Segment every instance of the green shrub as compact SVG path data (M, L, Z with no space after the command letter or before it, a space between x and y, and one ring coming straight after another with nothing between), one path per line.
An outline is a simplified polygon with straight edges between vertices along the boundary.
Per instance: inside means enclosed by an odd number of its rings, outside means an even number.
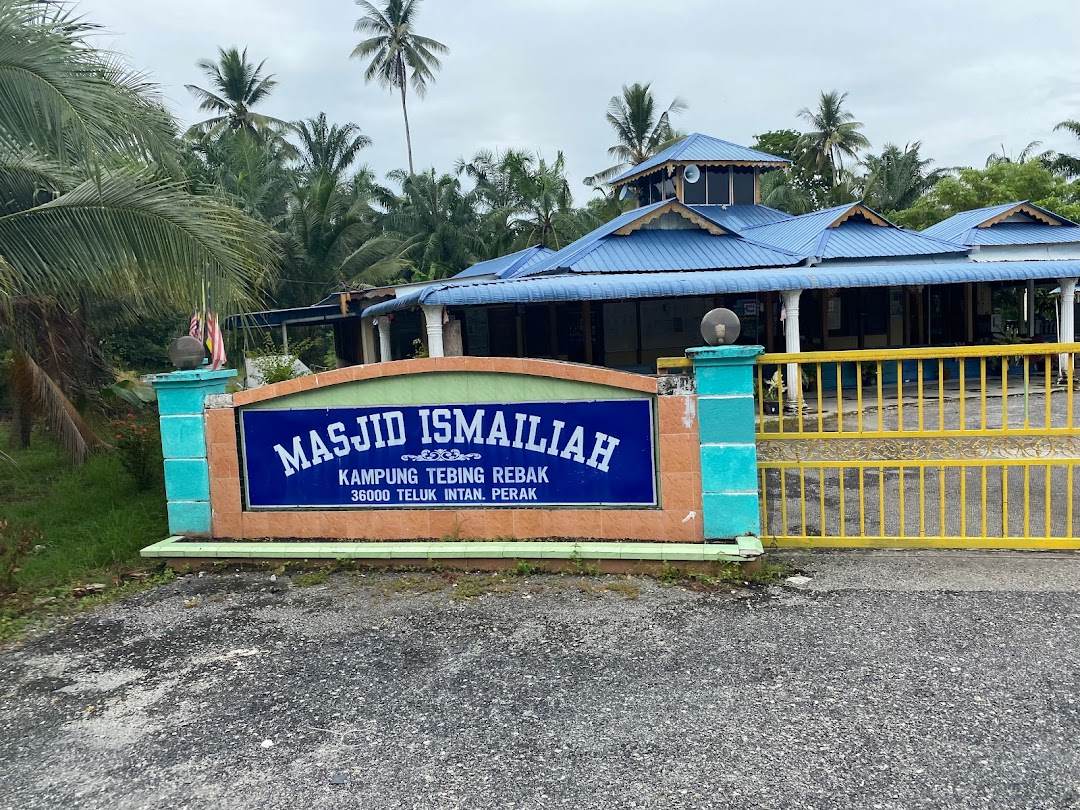
M152 487L161 468L160 451L161 444L156 421L140 422L133 413L128 413L124 419L113 422L114 436L113 446L123 469L133 480L138 491L146 491Z
M262 377L264 384L270 384L286 381L299 376L295 370L294 365L298 359L299 355L307 349L312 341L306 340L297 342L287 351L283 351L276 346L271 335L268 331L264 336L262 349L248 351L248 357L252 360Z

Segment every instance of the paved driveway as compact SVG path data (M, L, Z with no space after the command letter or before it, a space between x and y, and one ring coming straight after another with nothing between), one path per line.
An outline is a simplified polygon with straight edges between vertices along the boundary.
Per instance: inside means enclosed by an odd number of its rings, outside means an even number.
M306 588L262 572L188 577L0 654L0 808L42 808L628 808L1080 808L1080 557L1012 554L886 553L805 556L798 563L814 576L811 589L707 594L642 580L536 576L502 583L467 577L451 587L436 575L340 574Z

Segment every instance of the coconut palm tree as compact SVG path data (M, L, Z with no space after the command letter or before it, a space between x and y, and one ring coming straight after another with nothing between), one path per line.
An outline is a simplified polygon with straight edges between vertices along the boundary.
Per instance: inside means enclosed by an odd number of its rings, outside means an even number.
M204 135L195 140L187 139L184 144L198 161L195 179L210 187L217 189L224 198L247 214L272 225L278 225L287 211L287 201L295 172L289 165L290 153L282 147L282 140L257 140L242 132L226 131L216 138Z
M880 155L867 154L862 163L866 173L863 183L863 199L874 209L885 213L906 209L936 184L948 171L944 169L931 169L934 160L922 158L920 154L921 142L906 145L902 150L895 144L886 144Z
M582 212L575 210L569 183L566 177L565 158L561 150L551 162L526 150L509 149L501 151L480 150L469 163L459 159L456 165L457 174L472 178L482 221L479 228L486 258L493 258L511 251L538 244L557 249L584 232Z
M25 0L0 0L0 219L0 342L14 348L10 370L18 416L15 439L28 440L31 414L44 418L73 460L83 460L100 442L69 401L67 358L79 354L90 332L85 315L89 303L99 299L122 300L129 309L147 312L190 308L207 275L218 294L217 307L226 312L250 303L250 292L262 270L273 265L266 229L214 197L191 195L181 174L174 122L153 96L153 88L112 54L97 49L86 38L93 27L70 14L66 7Z
M840 183L844 156L856 160L859 150L870 148L870 142L862 133L863 124L857 121L851 113L843 107L848 94L835 91L823 92L820 97L817 109L803 108L797 114L814 128L803 136L806 146L819 170L828 170L834 184Z
M1051 170L1069 179L1080 176L1080 156L1059 153L1054 156L1050 166ZM1080 140L1080 120L1068 119L1057 124L1054 128L1054 132L1063 130L1068 132Z
M200 100L200 111L213 113L212 117L192 126L187 133L192 136L205 133L215 136L225 131L241 131L260 139L269 133L277 132L288 127L287 122L256 112L251 109L267 98L277 84L273 74L263 76L266 59L256 65L248 60L246 47L242 53L235 48L219 49L219 60L203 59L196 63L210 82L211 90L194 85L186 85L187 90Z
M614 96L610 99L605 118L616 133L617 143L608 149L608 155L618 163L586 179L585 184L594 187L601 186L626 169L641 163L670 145L683 136L674 129L671 122L673 116L686 110L688 104L678 96L661 112L657 115L657 106L651 90L651 83L636 83L623 87L621 95Z
M401 240L403 253L413 264L413 276L420 278L442 278L460 271L477 260L484 250L477 235L479 216L477 208L478 196L476 190L464 191L458 178L451 175L438 175L432 170L416 174L408 174L400 170L389 172L388 177L401 185L402 192L383 221L383 234Z
M435 83L435 72L442 67L438 55L446 55L450 49L441 42L418 34L413 27L421 0L388 0L381 9L366 0L356 0L356 4L364 11L364 16L357 20L354 30L368 36L352 50L351 58L369 59L364 78L367 83L375 81L382 86L399 91L404 119L410 174L415 174L406 99L409 83L419 98L426 94L428 83Z
M325 174L336 181L342 179L355 160L361 150L371 145L371 139L361 133L359 126L351 122L343 125L328 125L326 113L321 113L316 117L295 123L295 133L300 141L299 158L302 174L309 178L319 174Z
M515 222L515 230L518 234L517 247L521 248L538 244L557 250L582 233L573 205L572 195L565 171L565 158L560 150L553 162L546 161L543 157L537 156L535 167L523 174L518 181L522 198L520 213Z

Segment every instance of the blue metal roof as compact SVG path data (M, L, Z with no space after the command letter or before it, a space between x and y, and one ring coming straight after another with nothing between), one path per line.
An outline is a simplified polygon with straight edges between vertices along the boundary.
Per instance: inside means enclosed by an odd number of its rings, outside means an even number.
M934 238L918 232L903 229L891 224L880 225L851 218L832 228L833 223L857 207L874 216L881 217L860 203L851 203L844 205L745 229L743 235L754 240L798 253L804 256L825 259L907 257L913 256L964 253L968 250L965 246Z
M805 255L814 255L813 250L825 230L835 221L851 208L853 203L797 216L792 216L775 222L748 228L745 232L748 237L778 247Z
M1030 241L1033 234L1017 231L1013 233L1026 241L1012 242L994 241L999 237L983 237L978 232L992 231L1006 226L1029 225L1034 228L1042 227L1049 231L1060 227L1079 226L1069 220L1025 200L991 206L958 213L947 219L923 230L922 234L966 245L987 244L1001 245L1010 244L1039 244L1056 241L1051 239L1046 242ZM985 223L1020 206L1025 206L1061 223L1058 227L1039 223L1002 223L986 228L978 227ZM990 241L976 241L983 238ZM1073 241L1071 238L1061 241Z
M521 271L517 275L535 275L548 272L569 266L578 256L594 247L598 242L621 228L647 216L660 207L676 202L669 199L627 211L576 240L560 250L533 264L525 271Z
M739 162L767 164L780 168L791 162L786 159L699 133L693 133L640 164L630 169L612 180L611 185L617 184L672 161L687 162Z
M1080 226L1072 225L1049 226L1044 223L1001 223L987 228L972 228L966 240L969 244L991 246L1037 245L1080 243Z
M675 230L641 229L624 236L609 236L598 240L586 250L578 252L572 259L560 266L560 270L575 273L608 273L686 271L783 266L789 266L802 262L801 256L748 240L734 234L717 236L699 229L679 229Z
M798 263L803 257L791 252L742 237L733 231L718 236L694 227L669 230L642 228L622 236L614 234L618 230L650 215L665 206L692 214L692 209L675 200L668 200L628 211L516 275L525 276L569 272L651 272L773 266L786 266Z
M539 244L531 247L493 259L476 263L452 277L455 278L468 278L486 275L492 275L498 278L509 278L526 269L555 252Z
M681 273L568 274L454 285L436 284L422 290L420 301L427 305L466 306L599 300L682 297L823 288L848 288L997 281L1008 282L1080 276L1080 260L1065 261L933 262L890 265L863 265L730 271L724 270ZM363 314L368 316L375 307L369 307Z
M947 219L923 230L922 233L937 238L960 242L971 229L1016 206L1019 203L1007 203L958 213Z
M713 222L727 229L739 231L752 227L791 218L791 214L761 205L690 205L689 208Z
M222 327L228 329L276 326L282 324L325 323L356 316L360 314L362 307L359 301L347 297L345 314L341 310L341 293L334 292L310 306L252 312L226 317Z
M925 236L917 232L894 227L886 227L860 222L847 222L826 232L821 255L821 259L858 258L877 258L926 255L963 254L968 252L968 247Z

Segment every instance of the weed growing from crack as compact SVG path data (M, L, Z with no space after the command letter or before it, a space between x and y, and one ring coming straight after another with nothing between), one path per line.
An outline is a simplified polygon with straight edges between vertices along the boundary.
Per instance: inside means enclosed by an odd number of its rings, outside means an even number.
M292 579L292 583L298 587L310 587L324 584L328 579L329 573L326 569L321 569L298 575Z

